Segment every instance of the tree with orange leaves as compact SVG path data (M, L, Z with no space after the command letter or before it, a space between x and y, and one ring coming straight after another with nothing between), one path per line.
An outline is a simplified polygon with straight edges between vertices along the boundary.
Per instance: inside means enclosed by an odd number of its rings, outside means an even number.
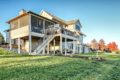
M112 42L108 44L107 47L109 50L114 51L118 50L118 44L117 46L116 42Z

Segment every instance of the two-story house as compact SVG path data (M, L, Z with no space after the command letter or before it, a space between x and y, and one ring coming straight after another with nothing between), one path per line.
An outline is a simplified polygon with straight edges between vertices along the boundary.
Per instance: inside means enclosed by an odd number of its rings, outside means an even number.
M19 52L17 53L28 53L32 55L56 54L58 52L59 52L66 55L68 53L74 54L77 53L81 53L82 51L83 43L83 39L84 35L81 31L82 26L81 25L80 21L77 19L78 20L74 20L66 21L46 11L42 10L39 15L31 11L29 11L21 10L18 16L12 19L7 22L10 26L10 29L6 31L9 36L9 38L7 38L9 43L9 47L11 51L12 50Z

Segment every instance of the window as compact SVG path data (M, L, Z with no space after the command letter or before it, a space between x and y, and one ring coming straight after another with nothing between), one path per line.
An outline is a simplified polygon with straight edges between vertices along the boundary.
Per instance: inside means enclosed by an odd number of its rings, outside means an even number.
M43 20L38 18L34 16L31 16L31 26L32 32L41 33L43 32Z
M52 27L54 26L50 26L54 24L48 21L45 21L45 33L48 34L49 34L49 29Z
M53 23L46 21L45 22L45 29L48 29L52 24L53 26Z
M80 26L76 24L76 29L80 31Z
M77 22L75 26L76 30L80 30L79 31L81 30L81 26L80 22Z
M42 22L41 20L38 20L38 24L39 26L43 23Z

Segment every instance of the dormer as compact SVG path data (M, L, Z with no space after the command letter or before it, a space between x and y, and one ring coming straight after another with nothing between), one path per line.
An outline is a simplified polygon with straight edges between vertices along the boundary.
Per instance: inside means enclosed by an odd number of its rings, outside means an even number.
M81 31L82 26L81 25L79 20L77 20L75 24L75 30L77 31Z
M67 26L66 22L62 19L46 11L42 10L40 13L40 15L54 21L55 22L57 23L55 24L60 24L62 26Z
M68 24L67 29L69 29L69 30L74 32L77 31L81 31L81 27L82 27L79 20L72 20L65 22Z
M40 13L40 15L49 19L52 20L54 18L49 14L45 11L43 9Z

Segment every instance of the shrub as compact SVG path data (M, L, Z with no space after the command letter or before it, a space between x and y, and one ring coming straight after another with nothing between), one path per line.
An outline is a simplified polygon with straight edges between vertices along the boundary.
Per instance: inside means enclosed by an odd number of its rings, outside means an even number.
M116 54L120 54L120 51L115 51Z
M0 48L0 55L10 55L17 54L15 52L7 50L6 49Z

